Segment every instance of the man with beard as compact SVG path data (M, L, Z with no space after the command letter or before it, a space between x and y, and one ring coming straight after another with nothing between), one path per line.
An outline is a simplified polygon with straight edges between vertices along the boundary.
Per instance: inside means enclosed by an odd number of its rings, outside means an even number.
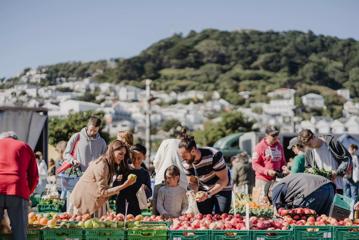
M230 172L225 163L222 153L216 149L207 147L199 148L197 146L193 136L190 136L183 132L178 148L178 152L182 159L183 166L189 182L193 187L195 184L198 189L196 196L198 210L203 214L220 213L228 213L230 209L232 188L230 178Z
M63 173L59 175L61 177L62 187L66 189L66 194L62 194L62 198L67 198L67 211L72 212L72 207L68 199L75 185L78 181L81 175L81 172L85 172L88 167L90 162L99 158L103 154L107 151L107 145L104 139L100 136L99 131L101 124L101 119L95 116L91 116L86 127L79 132L72 135L68 142L65 150L63 154L64 160L72 165L72 167L68 169Z
M81 171L83 172L88 168L89 162L96 159L106 152L107 146L105 140L100 136L99 131L101 124L101 119L95 116L91 116L86 127L79 132L74 134L70 139L67 144L64 154L64 159L68 162L74 165L80 165Z

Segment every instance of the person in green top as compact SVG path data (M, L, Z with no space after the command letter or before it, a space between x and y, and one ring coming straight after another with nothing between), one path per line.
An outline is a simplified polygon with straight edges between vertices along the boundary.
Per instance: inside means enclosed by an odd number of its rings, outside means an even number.
M304 150L304 146L300 144L297 137L295 137L291 139L287 148L287 149L292 150L295 154L296 155L293 160L292 168L291 169L291 173L303 173L305 169L305 161Z

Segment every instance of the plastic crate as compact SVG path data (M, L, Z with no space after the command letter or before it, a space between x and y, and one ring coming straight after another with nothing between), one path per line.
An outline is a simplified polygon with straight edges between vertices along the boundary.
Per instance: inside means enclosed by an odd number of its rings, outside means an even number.
M129 228L127 231L127 239L130 240L141 240L146 239L167 240L167 226L163 224L142 224L144 225L140 225L133 228ZM159 229L157 228L161 227L164 229Z
M42 213L51 212L62 212L63 204L62 206L48 205L44 205L38 204L37 206L38 212Z
M141 224L158 225L166 225L168 229L172 224L172 221L160 221L156 222L146 221L142 221Z
M250 231L242 230L215 230L211 231L211 240L226 240L230 239L243 240L249 240L250 238Z
M41 230L39 229L28 229L27 234L27 239L30 240L37 240L41 239ZM0 240L12 240L12 234L0 234Z
M206 240L211 239L211 234L209 230L170 230L169 233L169 239L172 240L189 240L187 239L194 240Z
M338 227L333 227L333 235L335 240L359 240L359 226L336 226Z
M57 229L46 229L42 231L43 239L44 240L82 240L84 236L83 234L83 230L74 228L72 229L59 228Z
M334 239L333 235L332 226L294 226L293 229L295 237L295 239L308 240L332 240Z
M28 229L27 234L27 239L30 240L36 240L41 239L42 235L42 233L40 229Z
M152 216L152 211L148 210L143 210L141 213L142 216Z
M90 240L125 240L126 238L126 231L122 229L114 229L108 228L105 228L101 229L88 229L84 231L85 238L83 239Z
M251 239L254 240L293 240L295 239L292 230L252 230L250 231Z

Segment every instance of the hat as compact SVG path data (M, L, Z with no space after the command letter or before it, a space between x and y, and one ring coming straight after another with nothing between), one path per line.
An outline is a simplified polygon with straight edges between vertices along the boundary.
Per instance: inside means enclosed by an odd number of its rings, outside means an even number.
M289 146L288 144L287 150L288 148L289 150L293 148L293 146L297 145L299 142L297 137L292 138L289 142Z
M134 144L136 145L133 145L130 149L131 152L135 152L134 151L142 153L144 155L146 155L146 151L147 151L145 147L143 145L139 144Z
M266 127L265 132L267 135L278 134L279 134L280 131L279 130L276 126L270 125Z
M0 139L7 138L19 139L18 138L18 137L14 131L8 131L0 133Z

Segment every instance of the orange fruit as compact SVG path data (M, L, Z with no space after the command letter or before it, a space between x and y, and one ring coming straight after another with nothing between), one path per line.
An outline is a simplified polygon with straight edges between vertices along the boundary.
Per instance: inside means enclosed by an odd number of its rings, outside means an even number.
M39 220L39 224L42 225L47 225L48 221L48 219L44 217L43 217Z

